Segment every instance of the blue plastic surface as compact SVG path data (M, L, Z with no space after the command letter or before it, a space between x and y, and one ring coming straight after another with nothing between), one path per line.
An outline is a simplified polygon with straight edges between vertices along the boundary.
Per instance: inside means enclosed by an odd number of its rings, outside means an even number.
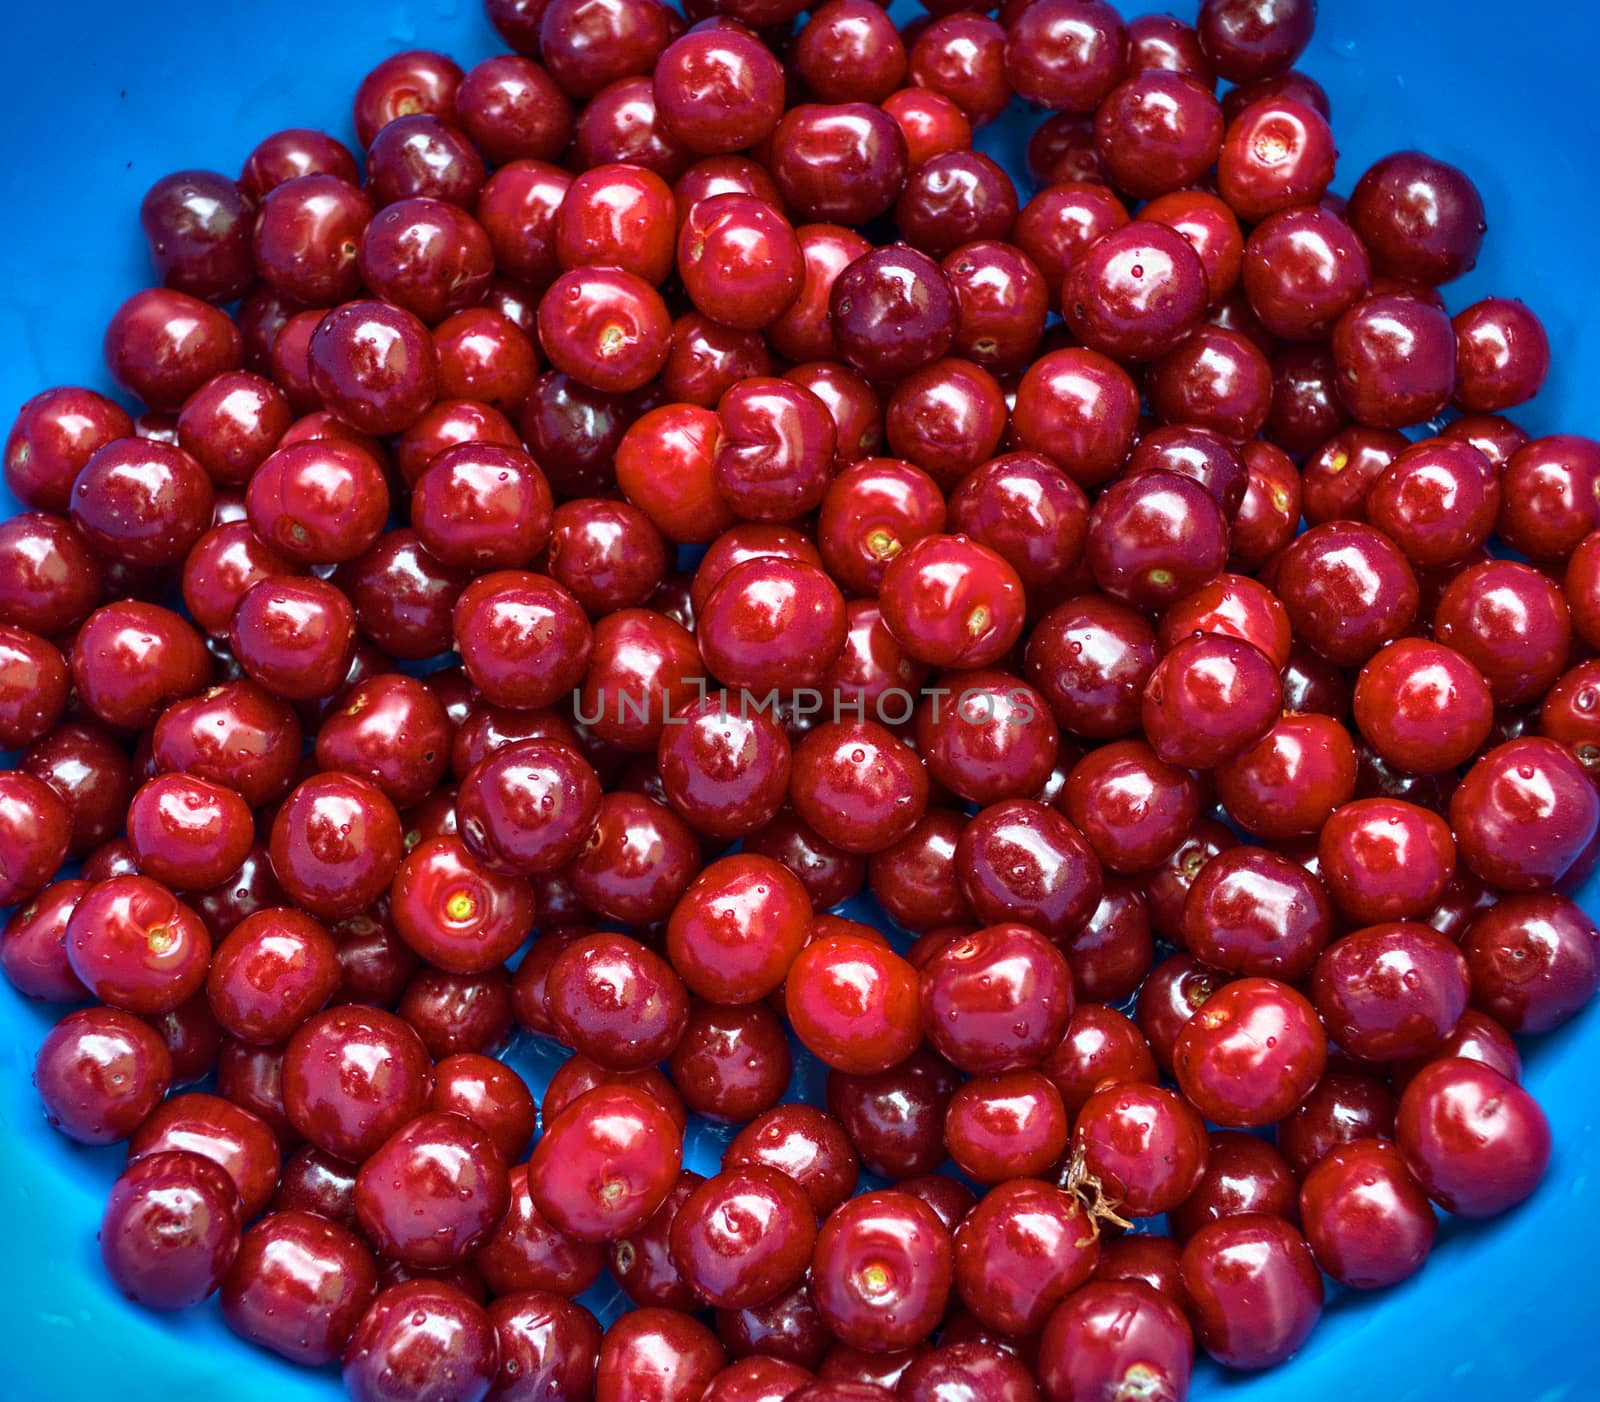
M0 172L4 276L0 287L0 419L38 389L62 382L109 387L99 355L102 326L121 299L150 280L136 209L146 186L169 169L199 167L235 172L257 139L283 126L323 126L354 146L348 101L363 72L388 53L411 47L440 47L466 64L501 49L474 0L234 0L167 0L149 6L82 0L10 6L11 155ZM1600 381L1600 286L1579 277L1600 226L1592 56L1600 47L1600 6L1557 4L1512 9L1494 0L1325 0L1317 36L1302 65L1329 89L1340 143L1339 191L1384 151L1413 144L1465 167L1483 190L1491 228L1478 270L1447 290L1453 309L1487 293L1520 295L1547 321L1556 369L1542 397L1513 416L1533 431L1600 431L1593 386ZM1393 1402L1573 1402L1600 1397L1594 1264L1600 1255L1600 1162L1593 1066L1600 1061L1600 1012L1592 1010L1557 1034L1525 1045L1526 1082L1549 1112L1558 1146L1548 1180L1530 1204L1487 1226L1448 1222L1422 1276L1383 1295L1337 1292L1308 1347L1289 1365L1261 1377L1231 1377L1203 1363L1193 1395L1256 1402L1371 1395ZM0 1016L0 1401L143 1402L193 1396L240 1402L325 1402L342 1394L333 1369L308 1374L247 1346L225 1329L215 1303L175 1317L146 1314L119 1299L100 1271L94 1232L122 1149L82 1150L46 1128L30 1083L32 1057L54 1014L1 987ZM1014 113L980 140L1018 175L1029 117ZM551 1068L549 1049L523 1048L512 1058L539 1087ZM705 1128L694 1135L690 1164L711 1172L721 1139ZM1600 910L1600 882L1591 882L1582 900Z

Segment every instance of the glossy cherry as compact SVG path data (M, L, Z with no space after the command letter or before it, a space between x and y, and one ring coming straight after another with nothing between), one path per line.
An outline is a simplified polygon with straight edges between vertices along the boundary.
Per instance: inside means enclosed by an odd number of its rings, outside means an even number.
M177 1150L152 1155L129 1165L114 1185L99 1229L100 1255L109 1275L123 1296L150 1309L176 1310L201 1302L218 1287L238 1253L240 1234L240 1199L225 1171L198 1154Z

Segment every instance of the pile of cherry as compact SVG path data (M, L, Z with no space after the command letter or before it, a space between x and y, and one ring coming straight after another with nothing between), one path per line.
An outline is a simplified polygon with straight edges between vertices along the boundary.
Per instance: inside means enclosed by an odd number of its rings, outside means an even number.
M39 1049L35 1081L50 1123L84 1144L129 1143L99 1234L106 1270L133 1301L173 1310L212 1294L241 1337L308 1366L337 1361L360 1402L772 1402L1181 1400L1197 1345L1231 1368L1281 1363L1318 1322L1325 1280L1382 1288L1423 1266L1442 1210L1487 1218L1535 1190L1551 1147L1511 1038L1565 1022L1600 983L1600 935L1566 895L1600 856L1600 444L1568 434L1532 440L1499 413L1538 391L1550 351L1534 314L1495 297L1448 316L1437 288L1473 266L1485 223L1467 176L1416 151L1383 158L1337 198L1326 95L1291 66L1310 38L1315 0L1205 0L1195 27L1086 0L1007 0L998 17L943 2L899 32L872 0L720 0L681 18L654 0L490 0L490 17L515 51L463 72L439 53L400 53L366 75L354 103L366 160L309 129L269 135L235 179L191 170L157 181L141 210L161 286L136 293L111 318L104 354L140 417L87 388L47 389L23 407L4 450L5 481L30 510L0 525L0 742L23 753L0 787L0 966L24 995L72 1005ZM1017 96L1053 112L1028 143L1031 200L970 141ZM516 1027L572 1049L541 1100L496 1056ZM680 1167L689 1114L740 1126L710 1180ZM828 1067L825 1109L788 1102L792 1036ZM605 1331L575 1299L608 1270L636 1306ZM865 887L911 945L830 911Z

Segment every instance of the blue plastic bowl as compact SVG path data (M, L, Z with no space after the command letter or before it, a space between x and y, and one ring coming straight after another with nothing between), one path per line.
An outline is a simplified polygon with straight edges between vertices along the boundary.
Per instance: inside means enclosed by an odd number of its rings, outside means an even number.
M392 51L437 47L467 64L502 49L474 0L284 0L251 4L172 0L148 7L84 0L11 7L12 154L3 168L6 279L0 297L0 412L53 383L84 383L110 390L99 353L104 324L121 299L152 280L136 215L142 192L162 173L190 166L236 172L256 140L282 126L322 126L354 147L349 100L363 72ZM1478 270L1447 290L1453 308L1490 293L1522 296L1547 322L1556 366L1544 394L1515 417L1531 431L1600 431L1592 388L1600 379L1600 285L1572 270L1593 248L1600 217L1595 120L1587 98L1600 39L1600 5L1531 7L1510 21L1500 0L1325 0L1317 35L1302 65L1330 91L1341 148L1339 191L1388 150L1415 145L1467 169L1483 191L1491 227ZM1378 1296L1334 1290L1320 1327L1297 1359L1266 1376L1238 1377L1202 1362L1193 1395L1261 1402L1374 1394L1391 1402L1575 1402L1600 1397L1592 1275L1600 1250L1600 1170L1593 1068L1600 1059L1600 1014L1593 1010L1558 1033L1526 1045L1526 1082L1551 1117L1557 1152L1547 1180L1531 1202L1491 1225L1448 1221L1422 1275ZM147 1402L199 1395L237 1402L325 1402L343 1395L334 1371L305 1372L246 1345L225 1329L215 1302L177 1316L149 1315L120 1299L101 1271L95 1237L105 1195L122 1162L122 1149L83 1150L47 1129L30 1084L32 1059L54 1013L0 988L0 1300L0 1402L103 1398ZM979 138L1023 182L1021 150L1034 119L1019 111ZM519 1046L511 1058L540 1091L557 1058L548 1046ZM702 1125L691 1135L689 1165L711 1173L726 1135ZM810 1096L821 1078L802 1065L794 1092ZM615 1296L598 1287L587 1302L608 1313ZM1600 880L1583 891L1586 908L1600 911Z

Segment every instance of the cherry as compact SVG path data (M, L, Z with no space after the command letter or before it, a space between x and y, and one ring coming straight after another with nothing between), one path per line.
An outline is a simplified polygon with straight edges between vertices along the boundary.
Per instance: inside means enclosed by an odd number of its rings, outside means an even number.
M238 603L228 629L228 642L242 669L252 680L285 700L310 701L330 696L348 674L356 649L355 616L350 602L340 590L320 579L276 575L252 583Z
M700 200L692 206L678 234L677 266L695 308L715 321L738 330L755 331L770 324L785 313L800 294L806 266L800 241L787 221L766 201L738 193L727 193Z
M1453 279L1474 267L1486 225L1481 197L1470 179L1456 167L1416 151L1402 151L1383 157L1361 176L1350 196L1348 219L1372 256L1377 271L1399 280L1430 287Z
M733 1311L718 1311L716 1315L717 1333L731 1355L741 1358L764 1354L810 1369L818 1366L834 1338L817 1310L808 1284L802 1283L765 1305Z
M1542 1032L1562 1024L1589 1000L1600 983L1600 937L1586 915L1567 898L1549 892L1505 898L1474 918L1463 939L1475 1005L1510 1032Z
M179 564L210 524L214 505L211 484L200 465L179 447L130 437L111 441L93 453L75 479L71 494L71 519L87 543L105 558L144 568Z
M992 549L1009 563L1027 588L1047 587L1068 576L1081 562L1090 506L1080 487L1040 454L1014 453L992 458L972 470L962 480L950 499L951 523L960 531Z
M1041 106L1073 112L1093 112L1122 77L1126 63L1126 29L1111 6L1097 0L1086 6L1050 0L1046 5L1028 7L1007 30L1005 44L1005 75L1016 94Z
M1447 405L1455 384L1455 348L1453 331L1445 312L1411 297L1395 295L1372 295L1355 304L1340 317L1333 330L1332 347L1338 374L1336 386L1342 404L1358 422L1378 428L1402 428L1429 418Z
M789 967L785 996L787 1014L797 1038L822 1061L839 1071L858 1076L871 1075L898 1065L917 1048L921 1035L916 970L886 947L852 934L838 934L813 940Z
M1317 204L1332 181L1336 154L1331 128L1319 112L1292 97L1260 97L1230 121L1217 161L1218 191L1243 221L1256 222L1295 206Z
M1139 401L1132 380L1119 364L1094 350L1076 347L1051 352L1030 365L1018 388L1013 412L1018 447L1039 451L1054 461L1081 486L1090 489L1108 480L1120 466L1132 442L1139 415Z
M1183 1307L1139 1280L1094 1280L1071 1295L1050 1315L1039 1343L1038 1376L1046 1396L1054 1398L1105 1395L1133 1387L1153 1387L1177 1398L1187 1394L1194 1353L1193 1334Z
M1303 1100L1321 1077L1327 1058L1326 1040L1315 1010L1304 996L1276 980L1251 977L1230 983L1213 993L1180 1031L1173 1049L1174 1073L1185 1095L1209 1120L1222 1125L1247 1127L1278 1122Z
M736 702L728 692L686 702L663 728L657 758L668 803L698 832L721 838L749 836L766 827L776 814L788 789L791 756L789 742L781 727L766 712Z
M645 513L625 502L584 499L562 503L551 515L547 570L556 581L569 590L591 616L645 604L665 576L667 565L665 543Z
M1108 231L1068 266L1063 295L1063 313L1074 335L1087 347L1124 362L1147 361L1174 347L1199 322L1209 299L1205 269L1192 245L1179 233L1162 224L1141 220Z
M379 1277L371 1254L350 1229L305 1211L278 1209L247 1232L221 1288L223 1314L228 1326L245 1339L300 1364L317 1367L339 1359L376 1292Z
M132 436L132 421L122 408L96 391L75 387L59 387L36 394L21 407L9 432L1 463L7 488L26 506L42 511L66 513L74 481L95 451L116 440Z
M1104 1086L1089 1097L1080 1110L1073 1131L1075 1153L1081 1153L1085 1170L1097 1179L1118 1211L1133 1217L1153 1216L1177 1206L1197 1188L1204 1171L1208 1145L1202 1119L1189 1103L1174 1093L1150 1084L1127 1083Z
M539 340L552 366L597 391L624 394L642 387L665 365L671 342L671 322L658 294L641 278L620 268L582 268L561 274L541 300L538 317Z
M223 1035L203 994L196 994L171 1011L144 1017L165 1042L172 1061L174 1085L193 1086L217 1070Z
M485 1395L496 1374L498 1344L495 1329L484 1309L455 1286L422 1278L391 1285L380 1291L353 1332L344 1354L343 1377L345 1388L356 1402L386 1402L397 1396L424 1394L430 1388L437 1391L439 1378L448 1379L444 1402L460 1402Z
M354 429L377 435L398 433L412 426L434 400L437 384L437 355L424 323L408 310L381 302L349 302L322 318L310 340L310 369L312 384L330 410Z
M640 1069L666 1058L683 1034L688 1011L687 992L675 971L653 951L624 936L600 933L575 940L558 955L547 973L546 1002L554 1029L561 1038L605 1068L621 1071Z
M672 347L660 377L663 389L671 400L688 402L704 408L713 408L726 391L745 377L770 375L774 367L765 337L754 331L740 331L718 324L698 311L684 313L674 323Z
M604 1264L600 1246L571 1239L553 1228L541 1215L528 1192L526 1166L518 1164L507 1171L511 1204L485 1244L479 1247L471 1259L491 1292L500 1297L528 1291L549 1291L565 1296L580 1294L598 1279Z
M315 751L319 765L369 779L399 808L412 807L428 796L443 777L449 761L450 724L443 706L421 681L396 673L388 673L357 684L342 699L340 709L327 718L319 729Z
M949 699L934 694L917 709L915 737L933 778L964 799L981 804L1037 794L1055 763L1058 741L1055 722L1043 697L1010 673L985 669L963 673L962 688Z
M1200 1343L1215 1359L1232 1368L1261 1369L1280 1363L1296 1352L1320 1317L1324 1295L1323 1284L1310 1248L1294 1227L1278 1217L1253 1212L1212 1222L1198 1231L1185 1246L1180 1270Z
M439 386L442 397L495 405L510 411L518 409L528 397L539 368L533 340L536 329L531 316L526 326L499 308L487 305L463 309L444 319L434 329L434 342L439 361Z
M695 161L671 182L674 205L674 228L681 229L691 210L699 201L723 194L735 193L754 197L782 214L785 208L782 197L766 166L746 155L725 154L705 156Z
M831 1071L826 1085L829 1111L843 1126L864 1167L894 1180L932 1171L944 1162L943 1126L946 1107L960 1079L954 1068L929 1049L919 1049L887 1070L867 1076Z
M1313 31L1317 8L1307 0L1270 0L1266 5L1245 0L1204 0L1196 24L1199 46L1207 61L1215 68L1218 75L1236 84L1278 75L1290 67L1307 46Z
M1406 1165L1428 1196L1449 1211L1472 1219L1497 1215L1531 1195L1544 1175L1551 1152L1550 1131L1543 1112L1532 1096L1491 1068L1477 1061L1449 1057L1432 1062L1409 1081L1401 1097L1395 1138Z
M65 722L34 744L23 754L19 769L44 783L66 806L68 825L67 856L83 857L112 837L124 820L131 791L131 772L127 753L101 729L93 726ZM21 822L45 817L48 824L43 834L52 842L53 821L47 817L52 810L49 800L27 785L11 787L13 797L21 797L22 805L12 816ZM39 854L32 854L23 866L40 860Z
M178 890L206 889L226 880L244 861L255 835L248 806L237 793L220 785L184 774L167 774L150 779L135 792L128 808L127 827L130 847L141 872Z
M399 1000L397 1012L419 1035L431 1056L439 1059L466 1052L496 1053L505 1047L513 1022L509 975L501 966L479 974L451 973L425 966L412 975Z
M1265 654L1247 642L1219 635L1201 635L1182 639L1167 652L1146 683L1141 714L1143 728L1157 756L1166 763L1192 769L1211 769L1259 741L1280 712L1282 692L1277 670Z
M681 1135L678 1127L657 1101L629 1085L600 1086L575 1099L548 1124L528 1164L528 1188L541 1215L561 1232L585 1241L604 1241L624 1236L640 1227L664 1201L677 1177L681 1156Z
M1193 184L1211 168L1223 143L1222 108L1208 89L1184 75L1156 69L1136 72L1107 95L1095 114L1096 149L1113 185L1138 199L1151 199ZM1212 295L1220 295L1227 288L1215 286Z
M1032 1334L1055 1308L1091 1276L1099 1256L1099 1243L1076 1196L1037 1180L1017 1179L991 1190L965 1218L955 1232L955 1286L960 1299L985 1325L1008 1334Z
M68 962L65 937L72 910L90 887L87 880L69 879L53 883L28 903L15 910L0 931L0 970L11 985L25 996L54 1004L82 1001L88 993Z
M719 1308L738 1308L765 1303L800 1281L810 1263L816 1232L810 1201L799 1185L778 1170L752 1164L732 1168L697 1186L682 1203L671 1225L671 1248L674 1261L697 1294Z
M161 1101L171 1081L172 1059L162 1038L141 1019L113 1008L93 1007L68 1013L47 1034L35 1059L33 1077L49 1124L74 1140L89 1144L109 1144L132 1135Z
M1550 347L1545 329L1539 318L1518 300L1491 297L1483 299L1462 310L1451 320L1456 339L1457 384L1453 398L1460 407L1474 413L1493 413L1512 407L1535 396L1546 379L1550 364Z
M797 1102L773 1107L754 1119L732 1139L723 1155L724 1169L746 1164L766 1166L786 1174L803 1188L819 1220L848 1198L856 1185L859 1167L855 1152L838 1122L813 1107Z
M912 84L937 92L954 102L976 127L985 124L1000 114L1011 94L1004 68L1004 31L994 20L970 14L940 14L916 35L909 52L909 70Z
M1307 1238L1321 1268L1342 1283L1365 1289L1382 1288L1396 1283L1419 1270L1431 1249L1438 1228L1431 1204L1407 1169L1401 1153L1390 1143L1364 1137L1332 1151L1307 1174L1299 1196Z
M691 1312L702 1303L672 1257L669 1233L681 1207L706 1180L701 1174L685 1169L664 1202L637 1232L609 1244L605 1253L614 1277L634 1305ZM598 1253L600 1248L584 1246Z
M1365 295L1371 282L1367 251L1348 224L1334 213L1316 204L1272 213L1253 230L1245 246L1241 277L1252 308L1268 331L1277 336L1297 340L1326 336L1340 316Z
M244 344L237 328L225 313L187 293L163 288L136 292L119 307L108 323L104 341L104 359L114 382L155 411L177 413L188 396L217 374L242 368Z
M1236 565L1259 566L1290 542L1298 528L1303 496L1301 477L1285 452L1262 440L1250 440L1241 446L1240 455L1245 464L1248 478L1245 495L1230 529L1230 544Z
M456 1114L422 1114L389 1137L362 1165L355 1182L355 1212L364 1233L383 1254L412 1267L439 1268L456 1264L484 1242L505 1215L510 1198L504 1166L490 1138L469 1120Z
M1298 982L1306 976L1334 931L1333 910L1323 883L1292 861L1266 849L1239 845L1217 855L1203 865L1184 902L1182 921L1184 944L1195 957L1226 972Z
M574 597L547 577L520 570L499 570L478 576L460 595L453 610L454 635L470 680L490 703L517 709L537 709L571 692L586 672L592 649L592 629ZM540 661L536 671L529 664L536 655Z
M900 87L906 75L906 51L900 35L881 10L868 8L861 0L831 0L815 10L796 38L794 55L796 66L807 86L821 101L838 103L858 97L865 101L882 102Z
M1560 589L1550 580L1528 565L1506 560L1491 560L1470 565L1457 574L1441 595L1434 618L1434 640L1458 651L1480 670L1498 707L1525 704L1545 692L1565 667L1573 624Z
M364 1161L393 1133L425 1111L431 1087L431 1064L420 1038L401 1018L374 1008L350 1006L331 1008L304 1021L290 1039L284 1057L284 1097L287 1114L293 1126L319 1149L349 1163Z
M1222 571L1228 549L1226 521L1213 496L1190 478L1160 468L1120 479L1099 496L1089 520L1088 561L1096 583L1109 595L1136 608L1154 611L1208 583Z
M700 853L692 830L668 808L641 795L620 792L604 795L588 843L567 870L578 899L597 913L632 924L647 924L665 920L695 873Z
M912 169L894 212L902 235L912 246L941 258L963 245L984 239L1004 239L1010 235L1017 212L1016 190L1002 167L980 152L959 150L932 155Z
M1558 434L1533 440L1518 448L1506 463L1502 481L1504 497L1496 527L1509 545L1535 559L1560 558L1569 555L1596 524L1595 483L1600 474L1600 444L1579 435Z
M700 156L745 149L770 136L784 111L784 78L776 57L752 35L732 29L696 29L671 43L657 61L653 81L662 121L677 140Z
M269 847L274 874L294 903L323 918L357 914L371 905L387 889L401 861L401 828L394 806L376 786L353 776L331 773L305 779L284 801L273 820Z
M889 564L911 544L944 528L945 502L936 482L917 466L892 458L869 458L855 463L835 477L823 497L818 525L818 549L831 574L854 593L868 594L877 592Z
M811 905L803 886L788 870L769 857L742 854L724 858L708 867L691 883L674 910L667 932L667 948L671 961L693 993L714 1002L729 1004L753 1003L779 988L806 941Z
M906 1347L923 1339L943 1315L953 1283L953 1249L950 1235L931 1208L907 1192L879 1191L853 1198L830 1215L817 1236L811 1288L818 1309L830 1329L846 1344L880 1350Z
M1075 1115L1102 1084L1130 1081L1154 1083L1157 1076L1155 1061L1137 1026L1121 1014L1101 1004L1085 1003L1077 1006L1061 1041L1040 1065L1055 1085L1068 1112Z
M1589 846L1600 823L1600 804L1582 766L1569 750L1546 738L1515 739L1492 749L1470 769L1450 799L1450 817L1462 861L1482 880L1503 891L1535 890L1559 880Z
M507 744L473 766L465 776L455 804L463 843L471 855L497 869L507 869L525 875L554 871L580 852L598 814L601 795L595 772L565 744L532 739Z
M316 921L294 909L266 909L245 916L216 948L206 982L207 996L217 1020L227 1033L251 1045L267 1046L284 1042L305 1020L329 1001L341 981L335 942Z
M1026 678L1044 694L1063 729L1091 739L1113 738L1137 728L1138 699L1159 658L1156 638L1148 623L1136 611L1106 598L1085 595L1056 607L1035 626L1026 646Z
M779 1402L812 1380L813 1374L794 1363L766 1355L753 1355L731 1363L714 1377L703 1395L712 1402Z
M1234 292L1239 280L1244 250L1244 236L1234 213L1220 197L1196 190L1176 190L1153 199L1139 211L1138 218L1165 224L1189 239L1202 260L1212 307L1220 304ZM1221 326L1198 329L1199 345L1226 348L1229 360L1247 362L1253 384L1227 386L1223 383L1240 367L1225 364L1215 367L1221 374L1211 376L1211 388L1222 391L1224 398L1255 392L1247 401L1253 412L1265 413L1269 371L1259 347L1241 333ZM1198 355L1179 356L1174 362L1195 378L1193 384L1183 388L1191 398L1203 394L1207 379L1203 366L1195 364Z
M438 116L449 114L462 80L461 69L445 55L427 50L412 50L391 55L380 62L363 78L354 97L353 116L358 141L365 147L385 124L404 116L421 112Z
M966 1073L980 1075L1035 1065L1062 1040L1074 1008L1072 978L1064 957L1041 936L1022 925L1001 924L952 940L920 972L921 1004L925 1032L934 1048Z
M975 915L990 924L1016 920L1033 926L1052 939L1065 939L1083 927L1098 905L1103 891L1103 873L1094 852L1075 827L1057 812L1031 800L1008 800L985 807L967 826L957 846L956 861L962 891Z
M921 758L883 726L873 721L830 721L808 732L795 751L789 793L798 814L826 839L847 851L865 853L881 851L907 835L921 817L927 804L928 780Z
M518 159L554 160L567 145L573 126L572 105L548 73L530 58L499 54L480 62L465 74L455 94L455 116L463 131L493 165L503 165Z
M1334 520L1306 531L1285 553L1276 574L1278 590L1297 635L1328 660L1344 667L1362 664L1385 643L1407 632L1416 614L1420 597L1414 575L1407 561L1389 538L1370 526Z
M1249 1213L1263 1213L1296 1222L1299 1182L1287 1159L1266 1141L1244 1132L1220 1129L1209 1134L1206 1171L1194 1193L1168 1215L1174 1238L1185 1241L1210 1222Z
M997 449L1007 426L1007 407L1001 386L985 368L967 361L950 358L917 369L900 380L889 398L885 414L885 430L890 448L920 466L946 488L952 487Z
M914 658L938 666L982 667L997 661L1015 643L1022 627L1022 586L1017 574L998 553L965 536L927 535L893 557L883 577L880 599L885 625Z
M1369 926L1335 943L1320 957L1312 987L1318 1009L1332 1036L1350 1053L1371 1060L1392 1060L1432 1053L1455 1026L1466 1007L1469 988L1466 961L1452 942L1427 926L1400 922Z
M955 1165L972 1180L985 1184L1043 1175L1061 1156L1067 1146L1070 1124L1051 1080L1038 1071L1020 1070L973 1078L955 1092L945 1113L945 1143Z
M526 1396L582 1396L591 1392L601 1339L600 1326L584 1307L547 1291L527 1291L492 1301L487 1310L498 1339L499 1373L495 1386L507 1397Z
M1128 57L1130 72L1156 70L1180 73L1209 88L1214 85L1215 79L1210 60L1202 50L1197 32L1193 27L1169 16L1150 14L1134 18L1127 23Z
M355 1165L344 1164L311 1144L303 1144L285 1163L272 1202L273 1212L305 1212L348 1228L355 1227Z
M145 1016L176 1008L202 987L210 954L210 937L198 916L158 882L142 876L121 876L96 883L75 905L65 931L66 954L73 972L97 999Z
M713 462L713 477L718 493L737 516L752 520L793 520L819 505L827 489L829 471L835 456L836 429L827 405L809 390L785 380L758 377L732 386L721 398L716 408L722 431ZM748 279L740 285L749 290Z
M1316 1163L1340 1146L1365 1138L1393 1140L1396 1098L1383 1081L1372 1076L1335 1068L1328 1071L1299 1107L1277 1125L1276 1144L1298 1174L1304 1177Z
M966 819L948 809L931 809L903 839L870 857L867 877L874 897L896 924L913 931L934 931L964 920L968 913L965 898L961 893L954 865L955 849Z
M173 1311L198 1303L218 1288L233 1262L240 1245L240 1199L225 1171L198 1154L176 1150L152 1155L130 1164L114 1185L99 1229L100 1255L110 1277L124 1296L148 1308Z
M710 1329L692 1316L672 1309L646 1308L625 1315L607 1331L600 1346L594 1395L598 1402L646 1402L654 1397L699 1396L726 1364L726 1354Z
M1403 638L1385 646L1363 667L1354 692L1355 719L1366 741L1387 761L1414 773L1433 773L1452 769L1468 761L1487 740L1493 717L1493 699L1483 674L1464 656L1450 647L1416 638Z

